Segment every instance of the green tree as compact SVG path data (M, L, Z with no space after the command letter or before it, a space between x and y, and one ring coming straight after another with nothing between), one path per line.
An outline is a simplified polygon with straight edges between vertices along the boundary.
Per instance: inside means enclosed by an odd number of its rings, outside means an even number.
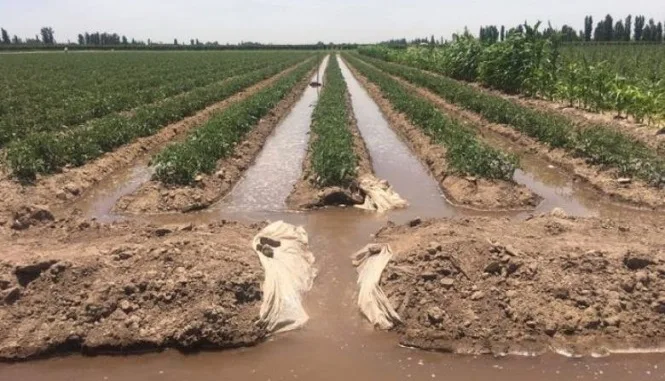
M11 42L8 32L3 28L0 28L1 29L2 39L2 43L5 44L10 44Z
M634 40L637 41L641 41L644 29L645 21L645 17L643 16L637 16L635 17L634 30Z
M593 21L592 16L587 16L585 17L584 28L584 40L588 42L592 40L591 39L593 28Z
M625 41L629 41L631 40L632 26L632 16L628 15L625 19L624 25L625 33L623 37L624 42Z
M40 31L42 39L43 44L53 44L55 43L54 34L54 30L50 27L42 27Z
M85 39L83 35L82 34L78 34L78 44L80 45L84 45L85 43Z

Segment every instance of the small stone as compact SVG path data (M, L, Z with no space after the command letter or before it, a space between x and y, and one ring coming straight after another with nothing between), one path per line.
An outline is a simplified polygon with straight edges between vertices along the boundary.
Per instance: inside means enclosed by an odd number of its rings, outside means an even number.
M129 301L125 300L121 300L119 304L120 309L124 312L127 313L131 312L133 310L133 306L132 305Z
M625 254L623 262L625 266L632 270L637 270L642 269L650 265L654 264L654 261L649 257L643 254L631 252L630 251Z
M636 281L642 284L646 285L649 281L650 280L648 272L643 270L639 270L641 271L636 272L635 277Z
M430 242L427 250L429 254L433 255L435 254L442 249L442 247L439 243L435 242Z
M552 321L548 321L545 325L545 333L551 337L555 335L558 329L558 327L556 323Z
M36 262L29 265L20 265L15 267L14 272L17 278L20 285L24 287L36 279L40 276L42 272L48 269L58 261L55 260L50 260L46 261Z
M273 248L267 245L263 246L262 245L261 253L264 255L269 258L273 258L274 256L274 252Z
M368 248L369 253L372 255L380 254L382 250L382 246L378 244L373 244L375 245L370 245Z
M411 227L415 227L421 224L422 222L421 218L417 217L417 218L410 220L408 224Z
M622 178L618 178L617 181L618 183L624 185L629 184L633 181L632 180L631 178L623 177Z
M281 242L278 240L272 239L268 237L260 237L259 241L261 245L266 245L276 248L281 246Z
M513 290L509 290L505 292L507 298L511 299L517 296L517 291Z
M203 176L201 175L197 175L196 177L195 175L194 181L197 182L202 182L203 180Z
M569 290L563 287L556 287L552 292L555 298L563 300L565 300L569 299Z
M3 291L2 296L2 298L5 304L9 305L13 304L16 300L18 300L21 294L21 290L20 287L16 286Z
M567 218L568 216L566 212L562 209L557 207L555 207L550 213L551 216L559 218Z
M508 255L513 256L518 256L520 255L519 251L515 249L512 245L508 245L505 247L505 251Z
M221 170L217 172L216 171L215 176L219 179L223 179L225 176L225 171L223 170Z
M485 267L484 272L491 274L500 274L501 272L502 267L501 263L497 261L493 261Z
M636 285L635 281L628 279L623 281L621 285L621 288L628 293L632 293L635 289Z
M482 291L475 291L471 296L471 300L476 301L483 299L485 295Z
M621 322L621 318L617 315L614 315L607 317L604 321L607 326L619 326Z
M525 322L525 324L526 326L531 329L535 329L536 327L536 322L532 320L529 320Z
M80 187L77 184L73 183L69 183L65 185L64 190L69 193L70 193L75 196L79 195L81 190L80 191Z
M427 281L434 280L437 278L437 274L433 272L424 272L421 274L421 278Z
M451 278L442 278L440 282L443 287L447 289L449 289L453 287L455 281Z
M155 232L154 232L157 237L162 237L173 232L173 230L169 228L163 227L155 230Z
M444 317L444 311L443 311L438 307L435 306L430 308L427 311L427 316L429 321L433 324L437 324L443 321Z

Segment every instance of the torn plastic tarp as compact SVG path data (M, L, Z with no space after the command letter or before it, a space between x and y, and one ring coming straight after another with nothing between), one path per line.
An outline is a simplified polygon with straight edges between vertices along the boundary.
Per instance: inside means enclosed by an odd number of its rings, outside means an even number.
M361 311L373 325L380 327L382 329L389 329L393 327L395 323L402 321L379 285L382 272L391 259L393 254L388 244L371 244L366 246L352 256L353 264L357 267L359 292L358 297L358 305Z
M397 192L391 187L387 181L378 179L371 175L366 175L359 179L359 187L365 195L364 203L356 206L356 207L369 210L374 210L379 212L383 212L389 210L408 206L408 202L401 198Z
M282 221L271 223L254 237L252 245L260 260L265 272L265 279L262 287L263 291L263 301L261 306L259 324L264 325L268 332L281 332L295 329L305 324L309 318L302 305L301 300L302 294L311 289L316 272L313 266L315 260L313 254L309 251L307 234L303 227L291 225Z

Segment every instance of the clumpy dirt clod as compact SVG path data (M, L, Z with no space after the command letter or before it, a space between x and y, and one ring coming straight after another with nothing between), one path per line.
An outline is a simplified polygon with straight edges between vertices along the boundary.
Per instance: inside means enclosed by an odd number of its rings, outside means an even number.
M171 347L187 351L205 348L213 349L252 345L262 340L267 332L257 325L262 294L263 271L250 243L260 227L223 222L209 225L190 225L159 227L129 223L102 225L93 221L83 224L59 220L50 227L30 229L20 236L5 237L4 256L0 260L0 360L9 361L70 352L97 353L157 349ZM48 238L50 245L39 244Z
M522 222L483 218L427 221L414 227L402 226L384 228L377 236L378 241L391 244L395 256L382 275L381 285L404 322L398 329L401 344L433 350L463 353L541 353L549 350L578 354L637 348L662 348L665 342L665 231L663 227L633 226L629 229L612 221L545 215Z

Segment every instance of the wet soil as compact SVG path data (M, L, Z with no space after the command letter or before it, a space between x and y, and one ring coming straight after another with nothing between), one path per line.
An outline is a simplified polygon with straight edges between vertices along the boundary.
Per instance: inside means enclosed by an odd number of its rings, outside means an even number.
M309 210L329 206L347 206L364 203L365 194L358 187L359 179L363 176L373 173L371 160L367 149L358 129L349 94L347 91L346 102L348 113L347 128L351 131L353 138L353 148L357 161L355 181L351 185L344 187L321 187L317 182L317 174L312 170L311 155L311 148L317 138L316 134L310 131L310 140L307 153L303 162L302 177L294 186L293 192L288 196L287 205L293 210Z
M387 99L383 97L379 88L365 78L361 74L351 67L354 77L365 87L372 98L379 106L391 125L429 169L431 173L438 181L446 197L452 204L480 210L525 210L534 209L540 201L540 198L525 187L512 182L504 181L496 181L472 177L461 177L450 173L446 165L445 148L441 145L436 143L418 128L410 123L405 115L396 111Z
M101 224L72 217L4 239L0 270L0 360L22 360L51 354L78 351L88 354L153 350L169 347L188 351L203 348L225 348L252 345L262 340L267 333L257 325L262 294L261 287L263 271L250 243L262 225L246 225L223 221L205 225L186 224L159 226L127 222Z
M598 219L580 219L568 217L560 211L521 222L492 218L426 221L416 227L388 225L377 234L377 241L390 244L395 255L383 273L381 285L404 322L398 329L401 345L439 351L473 354L490 353L495 355L513 353L541 354L550 350L571 355L607 354L616 350L662 348L665 344L665 243L663 226L641 225Z
M298 83L287 96L283 99L252 129L229 157L219 161L213 175L200 174L195 186L176 186L165 184L156 180L146 182L134 192L119 199L115 210L130 213L188 212L207 208L222 198L237 182L242 176L245 170L251 165L276 126L286 117L309 83L310 78L315 68Z
M159 150L171 141L182 138L190 130L204 123L214 113L227 107L231 104L246 98L269 85L281 76L291 71L292 67L275 76L260 82L226 99L214 104L191 116L164 127L154 135L142 138L123 146L112 152L107 153L92 162L80 167L63 169L62 173L41 177L32 185L23 185L8 176L0 177L0 221L9 219L12 212L17 210L24 206L36 204L47 205L57 213L57 209L62 209L71 204L106 178L113 173L139 161L147 163L150 154Z
M574 157L561 149L552 149L516 131L508 125L492 123L475 113L449 103L429 90L415 86L402 79L390 76L405 86L413 90L445 112L465 122L471 128L476 128L481 136L489 137L486 141L497 144L497 140L505 140L499 143L501 147L521 145L533 155L538 154L554 165L565 168L567 172L574 173L577 180L586 182L595 190L599 197L603 197L638 207L648 207L661 210L665 204L665 190L655 188L643 182L635 180L627 184L618 184L616 171L601 169L588 164L582 159ZM516 101L520 99L525 102L541 102L536 100L527 100L502 94L503 97ZM496 91L491 92L496 95Z

